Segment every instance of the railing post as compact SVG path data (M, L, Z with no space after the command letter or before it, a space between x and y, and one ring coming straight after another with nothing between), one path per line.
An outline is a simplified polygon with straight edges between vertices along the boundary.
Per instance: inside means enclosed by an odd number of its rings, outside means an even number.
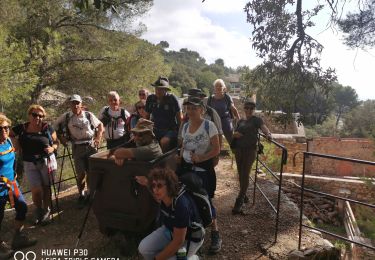
M306 153L304 153L303 160L303 167L302 176L301 191L300 210L299 227L299 233L298 250L302 249L301 248L302 230L303 210L304 194L305 174L305 162L307 157Z
M259 155L258 150L257 148L256 155L256 164L254 180L253 195L253 205L255 204L256 194L257 175L258 173L258 167ZM258 132L257 137L258 140L257 145L259 145L260 141L260 135Z

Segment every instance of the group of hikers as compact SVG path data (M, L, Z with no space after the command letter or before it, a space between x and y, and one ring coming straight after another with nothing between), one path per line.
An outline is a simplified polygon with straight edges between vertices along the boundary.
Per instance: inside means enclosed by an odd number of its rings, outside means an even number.
M235 155L239 180L239 193L232 210L233 214L243 214L243 204L249 200L246 194L249 184L249 176L252 165L256 157L257 145L257 134L259 129L271 140L271 133L260 118L255 115L255 102L251 100L243 102L245 117L241 119L232 99L226 92L226 86L222 79L214 80L214 95L207 97L201 89L190 89L181 107L176 96L170 93L169 80L165 77L159 77L152 85L155 89L155 94L150 94L145 88L138 91L139 99L136 103L134 114L121 107L120 95L114 91L108 92L108 105L102 108L97 116L83 108L82 99L77 93L69 98L70 111L61 115L51 125L44 121L47 115L45 109L39 105L31 105L27 111L28 122L12 127L11 121L2 113L0 117L0 224L3 220L5 206L8 201L15 210L15 234L10 246L0 238L0 259L9 257L13 251L34 245L37 241L25 235L22 230L27 210L27 206L16 178L15 169L15 151L22 156L24 171L30 188L35 209L35 225L47 225L51 218L51 187L57 167L56 152L60 143L64 145L71 143L78 190L77 208L86 207L90 197L88 182L88 158L96 152L104 136L111 158L118 165L123 165L128 160L150 161L179 146L179 153L176 157L179 166L176 172L166 168L153 169L147 177L136 176L137 183L148 187L153 196L160 204L161 226L142 240L138 248L141 255L146 259L173 259L180 248L185 247L187 258L193 258L203 243L205 231L201 230L200 237L192 238L191 225L200 221L199 210L188 194L179 194L181 176L187 173L192 174L199 179L208 196L212 215L210 253L215 254L221 250L222 242L217 223L217 212L212 200L216 189L216 180L215 167L218 162L218 157L223 145L222 135L224 135Z

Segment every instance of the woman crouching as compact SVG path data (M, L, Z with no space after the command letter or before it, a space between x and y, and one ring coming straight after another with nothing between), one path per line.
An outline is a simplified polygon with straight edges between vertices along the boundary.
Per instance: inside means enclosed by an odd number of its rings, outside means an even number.
M157 229L142 240L138 248L141 255L146 259L176 259L176 255L180 248L185 248L187 253L187 258L194 257L203 242L204 230L200 240L189 241L191 223L199 221L199 214L195 204L186 192L178 196L180 188L177 177L173 171L167 168L158 168L151 171L147 182L144 177L137 177L139 182L144 185L148 184L154 197L160 204L162 222L162 226Z

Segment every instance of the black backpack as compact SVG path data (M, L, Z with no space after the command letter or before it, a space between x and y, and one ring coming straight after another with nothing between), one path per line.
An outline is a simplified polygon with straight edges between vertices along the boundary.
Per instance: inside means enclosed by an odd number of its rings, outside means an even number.
M203 187L201 179L192 172L188 172L179 177L179 181L183 184L179 192L179 195L174 199L172 209L175 206L178 199L182 194L187 193L193 202L197 207L200 220L200 223L204 228L212 224L213 219L209 197L206 191ZM198 224L193 222L193 226ZM192 226L193 230L196 227Z
M105 127L112 121L113 121L117 122L120 118L125 122L124 129L127 130L127 126L126 125L128 118L126 116L125 109L123 108L121 108L121 111L120 116L116 117L111 116L109 113L109 106L106 106L103 112L103 117L101 121Z
M231 110L232 102L230 96L226 93L224 93L224 99L226 103L227 107L228 110L231 118L234 119L233 114ZM207 104L208 106L212 107L212 100L213 96L211 95L212 96L208 97Z

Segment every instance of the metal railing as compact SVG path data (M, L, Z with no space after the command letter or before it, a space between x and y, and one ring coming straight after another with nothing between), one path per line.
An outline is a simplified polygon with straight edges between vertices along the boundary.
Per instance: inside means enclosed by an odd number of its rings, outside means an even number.
M277 241L278 230L279 224L280 200L281 196L281 191L283 171L283 167L287 162L287 155L288 157L287 149L281 144L273 140L268 140L278 148L282 150L281 157L279 172L279 176L264 162L259 158L259 152L257 152L256 161L256 168L254 180L250 175L250 179L254 182L253 197L253 204L255 204L256 194L257 189L260 193L266 200L269 205L276 214L275 227L275 244ZM259 163L266 169L266 173L269 173L278 183L278 192L277 203L275 206L270 199L261 188L257 183L257 176L259 172ZM260 137L266 138L265 134L258 133L258 141L260 144Z
M304 195L304 191L309 192L315 194L320 195L331 198L343 200L343 201L361 205L375 209L375 205L360 201L339 196L323 192L318 191L305 187L306 163L306 159L311 156L335 160L352 162L353 163L357 163L375 166L375 162L363 160L349 158L330 155L310 152L303 152L304 156L303 157L303 168L301 186L301 196L300 203L301 201L300 209L299 230L299 234L298 249L301 250L302 235L302 231L303 227L323 233L345 241L374 250L375 250L374 246L366 244L361 241L357 239L353 239L344 237L328 231L318 228L307 225L303 223Z

